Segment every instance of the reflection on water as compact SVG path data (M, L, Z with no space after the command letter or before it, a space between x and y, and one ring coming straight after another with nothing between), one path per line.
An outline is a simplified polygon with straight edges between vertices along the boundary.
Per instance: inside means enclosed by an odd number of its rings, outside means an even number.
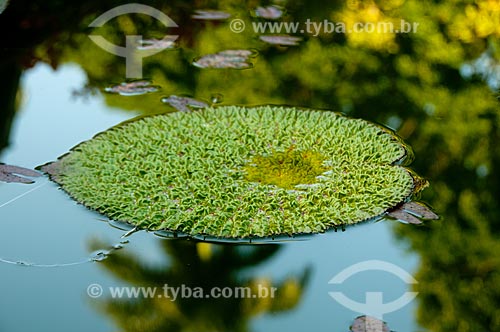
M308 279L309 272L306 268L301 274L290 276L284 280L277 282L265 276L242 276L240 271L262 263L277 253L280 247L276 245L243 246L219 245L199 242L164 240L161 244L162 250L170 263L166 265L149 265L144 263L132 252L122 252L111 256L102 263L103 267L132 286L145 287L158 292L151 296L112 298L97 301L93 304L112 318L122 331L248 331L251 318L265 313L277 313L291 310L296 307L300 300ZM94 239L90 247L101 248L104 244ZM224 296L218 290L234 293L240 292L239 296Z
M271 46L262 43L250 26L257 19L254 12L257 7L270 8L258 3L248 8L242 2L223 0L213 6L243 20L247 28L239 34L232 33L227 23L232 20L196 21L191 18L198 6L180 1L146 1L166 13L178 24L178 47L144 59L144 76L160 86L164 95L189 96L197 100L209 100L215 94L224 95L225 104L283 104L332 109L391 126L413 147L416 157L413 168L432 183L422 196L443 217L441 221L421 228L396 227L397 232L421 257L418 279L419 303L418 322L433 331L500 331L499 311L500 286L499 235L500 160L498 103L492 90L499 87L491 80L497 76L500 10L497 1L479 0L474 2L454 0L444 1L337 1L329 5L322 1L288 1L282 3L287 14L278 20L304 22L308 20L345 22L347 31L338 33L319 31L318 35L294 34L304 39L299 45L292 47ZM125 76L124 59L105 53L90 41L86 27L95 18L118 3L113 1L88 1L81 5L66 5L58 1L44 1L34 5L24 0L12 1L0 17L0 28L11 33L6 38L0 66L4 86L0 91L0 146L7 146L11 122L17 108L20 74L41 60L55 68L65 63L77 63L88 78L81 91L100 91L113 82L124 82ZM123 16L94 31L119 45L124 34L143 33L146 40L160 40L165 33L151 17ZM191 61L207 54L214 54L227 49L258 49L253 68L246 70L215 70L194 67ZM157 113L165 111L159 92L130 97L109 94L103 95L108 106L143 113ZM416 33L353 33L348 30L357 22L399 22L419 23ZM195 244L169 244L183 247L200 268L204 263L197 257ZM467 75L463 66L472 64L475 75ZM203 309L188 301L184 305L194 311ZM216 305L206 313L214 313L222 307Z
M487 50L480 55L477 59L471 62L464 64L460 69L462 75L467 78L471 79L473 75L478 75L482 79L487 82L491 89L496 90L500 88L500 62L496 58L494 54L495 50Z

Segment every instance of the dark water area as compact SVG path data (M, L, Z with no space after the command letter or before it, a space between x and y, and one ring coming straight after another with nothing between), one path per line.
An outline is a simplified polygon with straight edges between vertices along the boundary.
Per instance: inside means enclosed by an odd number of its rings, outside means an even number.
M127 2L111 1L76 3L18 0L0 4L0 29L5 32L0 52L0 162L32 169L56 159L74 146L119 123L143 115L192 110L210 105L279 105L331 110L377 123L394 130L412 149L415 157L409 168L429 181L429 186L415 197L431 206L441 219L420 225L409 225L386 219L307 237L250 245L214 243L184 239L166 239L144 231L136 232L113 227L105 217L76 203L44 176L29 184L0 182L0 331L304 331L348 331L356 316L379 315L393 331L433 331L437 332L500 331L499 145L500 29L500 4L495 1L350 1L318 2L280 1L273 3L222 1L141 1L169 17L167 22L143 13L125 13L89 27L102 14ZM103 50L91 36L101 36L111 44L134 47L143 60L112 54L117 48ZM258 296L205 297L214 288L233 290L244 287ZM156 294L116 294L126 286L149 287ZM276 289L275 296L261 296L262 289ZM387 305L407 295L407 303ZM374 31L355 31L358 23ZM203 290L203 296L195 296L192 290ZM341 293L352 302L338 300ZM393 29L384 32L389 22Z

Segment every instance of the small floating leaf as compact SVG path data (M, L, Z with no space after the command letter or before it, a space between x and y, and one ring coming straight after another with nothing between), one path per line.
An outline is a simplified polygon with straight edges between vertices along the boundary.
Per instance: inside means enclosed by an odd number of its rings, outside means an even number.
M192 98L186 97L182 97L174 95L170 96L161 100L161 101L170 105L179 111L184 112L189 112L192 110L188 107L199 108L204 108L209 106L209 105L201 101Z
M215 10L205 9L203 10L196 10L194 15L190 16L194 19L203 20L223 20L228 19L232 15L228 13L223 11Z
M161 39L151 39L141 40L141 45L136 48L139 50L160 50L172 48L175 46L175 39L178 37L169 36L165 36L165 38Z
M394 164L407 154L405 146L389 132L382 128L363 120L347 118L332 112L265 106L253 108L222 106L217 108L210 107L194 112L178 112L147 117L115 127L78 146L55 162L44 167L55 181L77 201L104 214L111 219L130 223L139 229L172 231L198 238L213 237L228 239L248 238L323 232L379 217L411 197L415 188L414 178L407 168ZM194 102L183 100L184 105Z
M439 216L430 209L430 208L426 206L421 203L413 202L407 202L402 205L402 209L421 218L434 220L439 219Z
M386 323L376 318L368 316L363 315L356 318L350 328L351 332L390 332L390 330Z
M119 94L125 96L131 96L140 95L148 93L156 92L160 90L160 86L151 85L151 81L142 80L138 80L140 81L125 82L105 88L105 92Z
M408 213L401 208L403 207L401 207L389 212L388 215L400 221L405 223L416 224L422 224L422 221L413 215Z
M269 19L277 19L281 17L284 13L284 11L279 7L274 5L270 5L272 6L262 7L260 6L255 9L255 16L264 18Z
M297 46L302 39L303 38L289 35L263 35L258 38L267 43L275 45L292 46Z
M249 58L254 52L247 50L226 50L213 54L209 54L194 60L193 65L202 68L223 68L242 69L251 68L252 64L249 62Z
M17 175L21 175L29 177L38 177L42 175L34 170L29 169L17 166L8 165L4 164L0 164L0 181L10 183L14 182L19 183L30 184L35 182L30 179L28 179Z
M389 216L394 218L400 221L405 223L416 224L422 224L422 219L432 219L434 220L439 219L439 216L435 213L428 207L421 203L413 202L406 202L388 213ZM420 179L416 181L414 176L415 191L419 190L418 186L420 182Z
M218 53L220 55L226 56L243 57L250 57L255 53L249 50L242 49L240 50L225 50Z

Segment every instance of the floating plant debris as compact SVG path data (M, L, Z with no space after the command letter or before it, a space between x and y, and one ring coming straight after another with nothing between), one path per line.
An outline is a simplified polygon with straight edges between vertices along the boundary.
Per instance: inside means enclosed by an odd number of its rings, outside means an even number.
M434 220L439 219L439 216L435 213L428 207L422 204L423 203L411 202L407 202L402 205L402 208L410 213L415 215L420 218L425 219L429 219Z
M162 99L161 101L170 105L179 111L184 112L189 112L192 110L188 107L199 108L204 108L210 106L204 102L192 98L186 97L182 97L174 95L170 96Z
M151 85L151 82L146 80L138 80L140 81L125 82L105 88L105 92L119 94L125 96L131 96L140 95L148 93L156 92L160 90L160 86Z
M38 177L42 175L34 170L29 169L17 166L7 165L0 162L0 181L10 183L14 182L16 183L31 184L35 182L34 181L18 175L30 177Z
M394 218L402 222L412 224L422 224L422 221L416 217L412 215L401 209L395 209L397 210L390 211L388 214L389 216Z
M262 7L260 6L255 9L255 16L267 19L277 19L283 16L284 12L281 7L276 6L272 5L270 6Z
M250 57L255 53L249 50L242 49L240 50L225 50L218 53L218 54L226 56L245 57Z
M434 220L439 219L439 216L431 210L431 209L420 203L414 202L407 202L393 210L388 213L389 216L406 223L415 224L421 224L423 219Z
M178 37L169 36L165 36L165 38L161 39L149 39L141 40L141 45L136 48L139 50L160 50L172 48L175 46L175 41Z
M232 14L223 11L206 9L204 10L196 10L194 15L190 16L194 19L203 20L223 20L227 19L232 16L230 15Z
M301 40L302 42L302 38L289 35L260 35L259 39L267 43L275 45L290 46L294 46L298 45Z
M124 244L128 243L122 240L119 244L116 244L111 247L112 248L99 250L91 253L89 257L78 261L65 263L37 263L21 260L15 260L5 259L0 257L0 263L20 266L42 268L59 268L64 267L75 266L93 262L101 262L116 251L122 249Z
M225 68L240 69L251 68L252 64L249 62L249 58L255 53L249 50L226 50L214 54L210 54L206 55L194 60L193 65L194 65L200 68Z
M388 325L384 322L376 318L368 316L363 315L356 318L350 328L351 332L390 332Z
M115 220L126 222L140 229L173 231L198 238L206 236L227 239L249 238L316 233L380 217L412 196L419 178L399 163L407 157L407 149L391 132L361 119L351 119L332 112L268 106L245 108L233 106L205 108L195 112L178 112L147 117L112 128L77 146L69 153L41 168L68 193L79 202Z

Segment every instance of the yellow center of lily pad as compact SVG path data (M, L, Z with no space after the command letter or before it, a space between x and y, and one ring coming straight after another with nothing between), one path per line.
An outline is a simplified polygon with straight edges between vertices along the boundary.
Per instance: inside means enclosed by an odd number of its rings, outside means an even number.
M325 159L323 155L314 151L298 151L292 147L284 151L275 151L269 155L255 155L252 159L244 168L246 174L245 179L251 182L258 182L263 184L274 185L286 189L294 189L297 184L312 184L318 181L315 178L329 169L323 165Z

